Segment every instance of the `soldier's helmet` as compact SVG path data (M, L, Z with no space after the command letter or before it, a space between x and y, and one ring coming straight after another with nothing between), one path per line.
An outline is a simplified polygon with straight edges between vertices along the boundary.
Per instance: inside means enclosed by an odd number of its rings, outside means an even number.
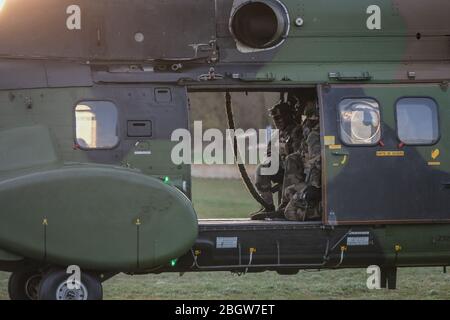
M286 127L294 122L294 111L292 105L286 102L281 101L268 110L270 115L273 119L277 128L282 129L286 128Z
M316 104L314 103L308 103L305 107L303 116L304 115L306 119L311 120L319 120L319 111Z
M269 113L271 117L275 120L278 118L282 118L284 119L288 118L292 118L293 109L292 105L286 102L280 102L276 104L276 105L269 109Z

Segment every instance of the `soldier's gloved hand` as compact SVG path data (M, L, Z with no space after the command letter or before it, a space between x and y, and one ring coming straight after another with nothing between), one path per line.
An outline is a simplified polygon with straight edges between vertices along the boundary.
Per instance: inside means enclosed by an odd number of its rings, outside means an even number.
M313 186L309 186L305 189L304 194L304 199L309 202L316 202L320 201L321 197L321 189Z
M305 194L301 192L296 192L298 193L295 193L292 199L295 204L297 205L301 205L305 204L306 206L304 195L305 197Z

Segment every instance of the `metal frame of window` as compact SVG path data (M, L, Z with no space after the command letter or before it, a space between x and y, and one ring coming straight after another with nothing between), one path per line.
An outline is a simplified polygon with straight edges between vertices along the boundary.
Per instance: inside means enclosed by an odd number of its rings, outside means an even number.
M395 115L395 119L396 131L397 139L406 145L411 146L432 146L436 144L440 141L441 137L441 133L439 105L437 101L433 98L428 96L402 96L396 100L394 108ZM398 123L399 125L398 108L399 102L404 99L427 99L435 103L436 109L437 138L433 141L428 143L409 143L401 139L399 133L399 128Z
M84 99L76 102L73 108L73 113L74 117L73 119L74 127L73 125L74 137L74 142L80 149L85 151L102 150L111 150L116 149L119 145L121 140L120 137L120 125L119 109L114 101L106 99ZM115 108L117 117L116 118L116 133L117 141L115 145L106 147L87 148L79 145L78 143L77 130L76 112L77 112L76 108L83 103L87 104L90 102L109 102Z
M382 114L380 104L380 102L376 99L372 97L346 97L342 98L337 106L338 112L337 111L339 127L338 128L339 133L339 137L343 145L351 147L372 147L378 145L379 143L382 139ZM348 143L348 142L344 140L343 135L342 126L341 103L346 100L373 100L377 105L378 109L379 121L380 121L379 125L379 129L378 129L380 133L379 138L376 142L369 144L370 143L358 144Z

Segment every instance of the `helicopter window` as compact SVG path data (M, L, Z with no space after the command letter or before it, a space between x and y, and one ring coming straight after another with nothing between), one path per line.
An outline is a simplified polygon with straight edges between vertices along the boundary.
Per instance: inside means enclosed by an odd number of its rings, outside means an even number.
M400 140L406 144L415 145L428 145L436 143L439 138L439 130L438 107L435 101L429 98L402 98L397 103L396 109L397 115L397 120L398 136Z
M78 104L75 109L76 119L76 141L79 146L84 149L109 149L115 147L119 141L117 126L118 126L118 112L116 107L112 102L106 101L85 101Z
M339 105L341 136L341 140L348 145L375 145L380 141L381 135L381 126L379 106L378 102L372 99L366 98L368 99L345 99L341 101Z

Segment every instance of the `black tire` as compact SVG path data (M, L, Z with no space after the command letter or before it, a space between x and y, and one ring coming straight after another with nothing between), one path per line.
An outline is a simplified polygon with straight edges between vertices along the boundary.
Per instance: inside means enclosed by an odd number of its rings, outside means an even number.
M40 282L42 278L42 274L35 270L23 270L21 271L17 271L11 274L8 284L8 290L9 296L11 300L25 300L25 301L38 299L38 294Z
M81 282L78 289L70 290L67 286L67 281L70 275L64 270L58 269L53 269L44 276L41 282L39 290L39 300L102 300L103 296L102 284L98 278L90 274L83 272L81 274Z

